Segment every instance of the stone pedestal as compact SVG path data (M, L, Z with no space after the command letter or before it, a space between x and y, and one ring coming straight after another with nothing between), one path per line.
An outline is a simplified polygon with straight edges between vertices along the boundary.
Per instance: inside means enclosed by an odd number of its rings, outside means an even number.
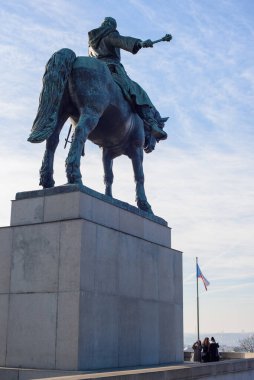
M153 365L183 361L182 253L171 248L170 231L165 221L141 211L122 202L111 199L88 189L74 186L64 186L53 189L19 193L12 205L11 226L0 228L0 366L69 370L83 370Z

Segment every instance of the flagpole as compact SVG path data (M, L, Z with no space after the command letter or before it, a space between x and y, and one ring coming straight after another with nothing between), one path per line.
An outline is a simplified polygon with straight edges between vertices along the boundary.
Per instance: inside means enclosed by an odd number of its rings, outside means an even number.
M198 340L200 339L199 328L199 296L198 279L197 267L198 263L198 257L196 257L196 281L197 297L197 330Z

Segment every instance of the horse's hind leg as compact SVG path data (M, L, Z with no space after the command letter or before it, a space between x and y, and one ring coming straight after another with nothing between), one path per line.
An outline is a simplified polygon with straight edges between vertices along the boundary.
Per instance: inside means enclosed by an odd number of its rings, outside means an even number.
M59 135L62 128L68 117L68 112L60 108L57 122L56 127L51 135L46 142L46 148L40 171L40 184L43 188L47 188L54 187L55 182L53 178L53 168L55 151L59 143Z
M138 208L139 208L150 213L153 213L150 205L147 200L145 193L144 184L143 160L143 148L141 147L136 147L135 149L134 147L131 156L132 163L134 172L134 176L136 185L136 200Z
M114 178L112 169L113 165L113 161L112 156L107 148L103 148L103 160L104 174L105 194L111 197L112 197L112 188L113 178Z
M66 160L66 172L68 183L75 184L82 184L82 179L81 181L82 176L80 170L80 162L81 156L85 141L86 141L89 134L97 125L100 117L100 115L95 113L86 111L82 113L76 126L71 145L68 156Z
M53 178L53 172L54 154L59 142L59 131L55 130L55 131L47 140L46 144L46 148L43 159L42 164L40 171L40 182L39 184L44 187L42 188L47 188L54 187L55 182Z

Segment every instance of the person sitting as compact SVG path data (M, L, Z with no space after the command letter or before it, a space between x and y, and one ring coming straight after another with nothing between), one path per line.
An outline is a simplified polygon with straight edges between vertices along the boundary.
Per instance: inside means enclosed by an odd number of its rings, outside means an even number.
M167 139L167 133L160 128L158 122L154 116L153 108L155 108L147 94L140 85L130 79L121 63L121 58L120 49L136 54L141 48L153 47L153 44L151 40L143 41L137 38L121 36L117 30L117 23L115 19L111 17L106 17L99 28L94 29L88 32L89 46L88 52L89 56L100 60L106 63L116 83L118 84L127 100L132 104L135 110L144 122L144 128L150 132L155 137L157 141Z

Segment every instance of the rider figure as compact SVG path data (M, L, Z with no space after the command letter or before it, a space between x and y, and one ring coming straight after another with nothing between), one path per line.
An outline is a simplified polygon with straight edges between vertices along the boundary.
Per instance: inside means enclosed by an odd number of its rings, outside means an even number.
M154 106L145 91L135 82L129 78L123 66L120 62L121 58L120 53L120 49L123 49L132 53L135 54L143 47L153 47L153 44L151 40L143 41L137 38L121 36L117 30L116 31L117 24L115 19L111 17L106 17L100 27L92 30L88 33L89 41L89 56L99 59L105 62L108 66L116 83L120 86L125 96L132 104L134 103L136 111L143 120L145 129L149 131L157 140L157 141L166 139L168 134L159 127L155 117Z

